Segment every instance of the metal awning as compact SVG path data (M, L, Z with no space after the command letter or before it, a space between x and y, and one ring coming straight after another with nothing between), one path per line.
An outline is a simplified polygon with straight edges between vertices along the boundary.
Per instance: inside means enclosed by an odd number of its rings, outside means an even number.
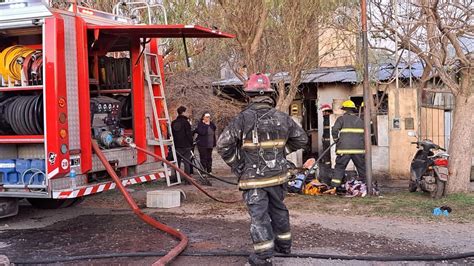
M93 30L98 33L101 34L113 35L121 37L155 38L234 38L235 36L231 34L212 29L211 29L196 25L187 25L177 24L175 25L89 25L87 26L89 30Z

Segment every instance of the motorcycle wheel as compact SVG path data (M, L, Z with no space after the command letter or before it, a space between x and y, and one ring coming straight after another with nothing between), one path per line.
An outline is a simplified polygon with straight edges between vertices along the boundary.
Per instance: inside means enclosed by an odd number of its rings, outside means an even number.
M409 192L416 192L417 189L417 185L415 181L411 180L410 179L409 186Z
M409 192L416 192L418 185L417 185L415 173L412 170L410 179L409 184Z
M434 191L430 192L431 197L435 199L439 199L440 198L444 195L445 185L446 183L437 179L436 184L436 189Z

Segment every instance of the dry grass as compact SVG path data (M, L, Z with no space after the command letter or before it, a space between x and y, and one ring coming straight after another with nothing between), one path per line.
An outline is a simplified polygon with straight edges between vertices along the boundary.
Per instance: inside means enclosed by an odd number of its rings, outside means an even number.
M356 215L411 218L427 220L438 220L442 219L449 221L460 223L466 223L474 221L474 193L464 194L455 194L436 200L432 199L427 194L419 193L397 192L387 193L380 197L351 198L347 198L336 196L308 196L300 195L289 198L288 202L293 208L297 208L302 210L317 208L318 211L346 215ZM449 217L438 217L432 215L432 210L437 207L448 206L453 210Z

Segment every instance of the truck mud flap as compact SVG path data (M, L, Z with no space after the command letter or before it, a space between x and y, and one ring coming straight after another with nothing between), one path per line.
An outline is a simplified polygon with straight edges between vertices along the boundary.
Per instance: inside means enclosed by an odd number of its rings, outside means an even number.
M17 215L19 207L18 200L17 198L0 198L0 219L8 217Z

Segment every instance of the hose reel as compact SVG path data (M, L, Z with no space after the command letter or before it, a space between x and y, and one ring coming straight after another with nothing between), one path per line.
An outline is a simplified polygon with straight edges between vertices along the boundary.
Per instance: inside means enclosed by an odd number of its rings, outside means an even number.
M41 95L5 97L0 99L0 127L1 125L0 133L4 134L33 135L38 135L43 134L44 130L43 105L43 96Z

